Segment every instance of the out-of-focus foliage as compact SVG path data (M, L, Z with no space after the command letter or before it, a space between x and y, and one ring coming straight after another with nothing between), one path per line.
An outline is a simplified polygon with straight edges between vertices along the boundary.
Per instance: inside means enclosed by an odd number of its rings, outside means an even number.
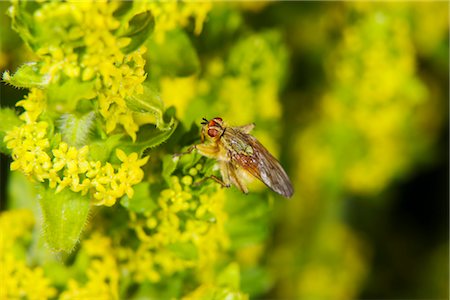
M157 2L24 2L0 3L0 8L9 15L0 19L2 26L0 60L3 76L0 133L0 152L11 157L0 218L2 237L0 241L0 298L60 299L240 299L257 298L336 299L398 297L448 298L448 239L429 241L420 266L423 276L410 277L420 282L414 290L393 292L386 271L378 266L380 231L384 221L356 209L363 206L375 209L379 218L393 206L392 188L417 170L440 163L439 140L448 119L446 102L448 79L448 7L442 3L352 3L256 2L232 3L179 1ZM249 195L244 195L235 188L223 189L207 176L219 175L215 162L194 152L174 157L199 141L199 121L218 116L232 125L256 124L255 136L283 163L294 184L295 194L290 202L280 198L259 182L251 183ZM403 240L390 236L386 242L398 246ZM13 90L12 86L23 90L24 97Z

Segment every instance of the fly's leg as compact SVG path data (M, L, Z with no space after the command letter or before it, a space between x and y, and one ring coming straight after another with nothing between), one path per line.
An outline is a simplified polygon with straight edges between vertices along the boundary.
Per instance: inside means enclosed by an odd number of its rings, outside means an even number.
M185 152L177 153L173 154L172 157L174 158L179 157L184 155L189 154L194 150L196 149L196 145L193 145L189 147Z
M211 179L215 181L221 185L222 187L226 187L226 188L230 187L230 178L229 174L228 163L222 162L219 163L220 171L222 176L222 180L218 178L219 177L213 175L206 177L195 183L193 184L196 186L197 186L201 184L206 181L206 180Z
M227 188L230 187L230 184L226 184L226 183L216 176L215 175L211 175L209 176L204 178L192 184L195 186L198 186L204 183L206 180L211 179L218 183L223 187Z
M237 172L237 169L230 163L228 163L228 168L230 176L231 182L240 190L244 193L246 194L248 193L248 189Z

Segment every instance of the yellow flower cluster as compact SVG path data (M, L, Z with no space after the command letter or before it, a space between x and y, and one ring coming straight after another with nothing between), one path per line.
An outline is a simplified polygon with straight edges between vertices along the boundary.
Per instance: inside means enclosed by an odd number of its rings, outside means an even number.
M89 265L86 271L87 280L84 285L74 279L69 279L66 290L60 295L60 299L64 300L75 299L119 299L119 267L115 257L115 252L113 248L111 239L95 231L88 239L84 241L81 250L87 257L89 261Z
M15 106L21 106L26 110L20 116L20 118L27 123L31 123L37 121L37 119L46 108L46 103L47 105L46 98L44 93L41 89L35 88L31 88L29 94L25 96L23 100L17 102Z
M146 2L142 2L143 10L147 9L151 11L155 19L155 27L154 38L156 42L163 42L165 37L166 32L174 29L187 26L191 18L195 19L194 30L194 34L200 34L207 16L212 7L212 3L208 1L164 1L160 2L154 1L150 1Z
M48 178L49 171L52 166L51 159L47 152L47 150L50 146L47 136L47 132L48 122L39 122L35 123L25 124L19 127L16 127L5 136L4 140L8 149L11 149L13 161L10 166L11 170L21 170L26 176L34 175L41 182Z
M43 269L39 267L31 268L26 264L23 258L25 251L21 246L31 235L31 230L34 224L34 217L32 212L28 210L11 210L2 213L0 216L0 228L2 228L2 234L0 240L0 280L1 284L0 293L0 299L48 299L56 296L56 289L53 288L49 279L44 276Z
M419 126L416 109L423 105L426 95L426 90L415 74L415 55L411 37L411 29L407 20L402 17L406 7L398 5L358 3L353 9L358 16L356 24L345 29L342 42L335 53L330 57L328 69L332 88L324 95L319 107L320 117L312 126L303 131L298 144L301 160L301 180L305 186L316 189L314 193L321 189L320 184L326 176L331 176L325 180L342 180L343 186L356 193L371 193L381 191L392 178L405 170L415 154L408 140L416 134Z
M52 81L58 81L64 75L70 78L78 78L82 81L89 81L94 80L98 96L99 110L106 121L106 129L108 133L114 130L119 123L129 135L135 140L138 126L134 120L132 111L128 109L125 103L125 98L131 95L143 93L142 83L146 77L144 69L145 61L142 56L146 49L141 48L129 54L124 54L121 49L130 43L131 39L126 37L119 38L114 35L114 31L118 30L121 24L112 14L119 8L120 2L95 1L79 2L69 2L62 3L58 2L50 3L45 3L35 16L37 22L54 22L63 18L67 20L66 27L67 34L58 38L65 42L60 45L49 44L41 48L36 52L43 58L43 65L40 73L49 75ZM81 53L74 48L85 48ZM64 26L59 22L57 26Z
M157 211L142 218L133 213L131 214L132 226L141 242L137 250L130 257L129 268L135 275L137 281L149 280L155 282L160 281L162 276L169 276L177 272L194 267L201 280L211 279L213 270L212 266L217 259L222 250L228 247L229 242L224 227L226 216L223 210L224 200L224 192L220 191L210 196L202 193L198 198L190 191L193 180L192 176L187 175L180 179L175 176L171 177L173 187L162 191L158 200L159 207ZM196 169L192 169L190 173L195 173Z
M133 153L128 156L120 149L116 149L116 155L122 162L117 170L108 162L104 165L99 161L88 161L89 147L85 146L79 149L64 142L60 143L58 148L52 150L53 158L49 154L49 141L47 137L47 122L25 124L12 130L5 136L4 140L7 144L7 148L11 149L14 160L11 165L11 170L21 170L26 176L33 176L40 182L48 180L50 188L56 188L56 193L68 186L73 192L80 192L84 195L90 192L94 204L110 206L114 204L116 200L126 194L131 198L133 194L132 186L140 182L144 175L140 167L147 163L148 157L139 160L137 153Z

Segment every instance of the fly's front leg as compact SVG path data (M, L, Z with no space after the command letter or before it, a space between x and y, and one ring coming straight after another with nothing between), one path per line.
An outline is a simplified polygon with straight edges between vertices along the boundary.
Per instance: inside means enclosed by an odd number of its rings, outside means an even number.
M179 153L172 154L174 155L172 157L174 158L179 157L184 155L189 154L194 150L196 149L197 145L194 145L190 146L187 150L187 151Z

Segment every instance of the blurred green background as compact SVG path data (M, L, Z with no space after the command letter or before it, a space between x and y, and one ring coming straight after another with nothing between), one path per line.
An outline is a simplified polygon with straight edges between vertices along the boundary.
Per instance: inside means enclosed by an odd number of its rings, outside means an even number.
M286 50L272 51L277 55L268 58L283 63L287 70L272 75L280 79L281 119L263 124L262 128L276 127L268 141L291 177L296 192L291 200L277 200L273 207L273 223L265 248L251 247L240 253L240 264L251 271L251 265L261 263L267 265L272 275L268 290L254 288L241 281L241 289L256 298L336 299L367 298L419 298L442 299L449 297L449 250L448 153L449 15L448 2L363 3L339 2L246 2L233 4L227 9L213 9L199 37L191 37L201 63L238 41L245 32L259 33L284 46ZM10 20L3 15L9 3L2 2L0 70L13 70L30 59L20 39L10 28ZM1 83L1 106L12 106L26 93ZM8 157L1 155L1 210L6 209L6 189L8 177ZM226 117L231 118L236 111L246 110L249 104L240 100L237 94ZM188 106L183 121L187 124L200 118L204 112L190 112ZM251 113L231 121L231 123L251 122ZM250 259L257 252L261 262ZM261 72L263 78L271 77L270 72Z

